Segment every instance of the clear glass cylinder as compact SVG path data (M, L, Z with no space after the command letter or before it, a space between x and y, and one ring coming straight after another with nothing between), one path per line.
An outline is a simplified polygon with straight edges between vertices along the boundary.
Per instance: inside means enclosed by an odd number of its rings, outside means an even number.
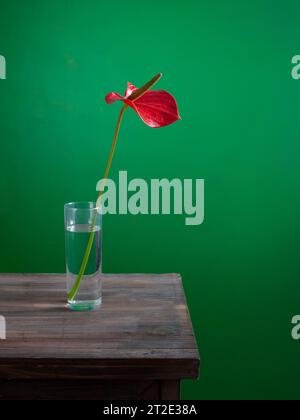
M98 308L102 302L102 282L101 278L102 270L102 217L100 212L96 207L95 203L91 202L76 202L66 204L64 208L65 224L65 242L67 295L74 290L90 237L93 240L90 255L76 295L71 298L68 297L68 308L75 310L93 310Z

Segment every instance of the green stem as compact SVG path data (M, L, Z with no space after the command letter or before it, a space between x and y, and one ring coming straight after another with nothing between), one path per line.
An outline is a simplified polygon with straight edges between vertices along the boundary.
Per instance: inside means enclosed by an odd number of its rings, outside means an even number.
M90 255L95 235L95 226L97 218L97 213L96 213L93 219L91 227L91 231L86 249L79 273L72 289L68 294L68 300L72 301L76 296L78 292L82 278L85 272L86 268ZM107 180L112 162L116 146L122 120L125 110L129 106L125 104L122 108L119 115L113 140L111 148L107 165L103 179L104 183L101 187L99 196L97 200L96 208L96 212L99 212L100 206L101 196L102 196L106 180Z
M95 235L95 226L97 218L97 212L99 211L101 199L107 178L108 178L109 173L113 159L121 124L124 112L129 106L125 103L120 112L116 127L114 136L108 160L106 168L103 179L103 185L101 186L99 196L97 200L96 207L96 213L93 219L91 226L91 231L86 249L79 273L72 289L68 294L68 300L74 300L78 292L82 278L85 272L87 266ZM138 99L155 84L163 75L159 73L148 82L141 88L135 91L128 99L133 102Z

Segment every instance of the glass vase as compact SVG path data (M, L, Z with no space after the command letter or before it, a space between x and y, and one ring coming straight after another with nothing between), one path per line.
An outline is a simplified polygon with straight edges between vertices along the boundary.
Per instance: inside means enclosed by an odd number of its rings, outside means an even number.
M101 278L102 270L102 218L101 214L93 202L75 202L66 204L64 208L65 228L65 244L66 266L66 272L67 292L68 296L76 284L89 239L91 234L93 239L90 255L76 295L68 299L68 307L73 310L93 310L99 308L102 302L102 282Z

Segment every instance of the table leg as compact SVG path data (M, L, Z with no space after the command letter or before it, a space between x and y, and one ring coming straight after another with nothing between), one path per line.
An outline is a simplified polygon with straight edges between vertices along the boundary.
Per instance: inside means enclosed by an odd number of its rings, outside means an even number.
M160 382L160 394L161 400L180 400L180 380L164 380Z

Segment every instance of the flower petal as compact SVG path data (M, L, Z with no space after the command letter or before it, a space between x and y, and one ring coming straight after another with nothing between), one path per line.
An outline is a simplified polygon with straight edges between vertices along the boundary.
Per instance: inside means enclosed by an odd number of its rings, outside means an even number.
M107 94L105 98L105 100L107 104L111 104L115 102L120 100L124 100L124 98L120 95L117 93L114 92Z
M160 72L140 89L128 82L124 97L117 93L113 92L106 95L105 99L108 105L120 100L129 106L138 114L145 124L153 128L160 128L171 124L180 119L177 104L175 98L170 94L164 90L150 91L151 87L163 76Z
M128 100L127 102L138 114L145 124L153 128L160 128L171 124L175 122L180 119L177 104L175 99L172 95L167 92L163 90L159 90L155 91L148 91L141 97L135 101Z

